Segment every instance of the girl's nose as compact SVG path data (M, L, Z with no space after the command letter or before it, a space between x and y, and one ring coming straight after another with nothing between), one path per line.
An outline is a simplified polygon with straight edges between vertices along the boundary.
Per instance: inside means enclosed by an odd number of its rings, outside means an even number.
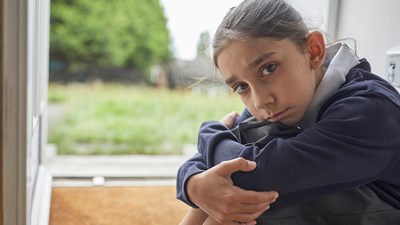
M262 89L258 90L254 90L253 93L253 99L255 108L260 110L261 109L266 109L270 108L270 106L274 101L274 99L270 92L264 89L265 90Z

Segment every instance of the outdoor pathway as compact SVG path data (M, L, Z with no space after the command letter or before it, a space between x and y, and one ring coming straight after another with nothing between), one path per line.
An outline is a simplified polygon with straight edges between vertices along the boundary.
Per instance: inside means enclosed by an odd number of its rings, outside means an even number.
M44 164L53 177L53 186L119 186L148 185L152 186L161 185L175 185L177 172L180 166L189 158L193 155L196 150L196 146L190 144L184 148L182 155L121 155L75 156L57 155L55 148L50 145L47 150L54 154L48 155Z
M53 182L55 186L88 186L92 185L99 186L108 185L112 186L131 185L175 185L177 171L179 167L189 156L181 155L157 156L135 155L127 155L123 156L56 156L50 159L45 165L53 177Z

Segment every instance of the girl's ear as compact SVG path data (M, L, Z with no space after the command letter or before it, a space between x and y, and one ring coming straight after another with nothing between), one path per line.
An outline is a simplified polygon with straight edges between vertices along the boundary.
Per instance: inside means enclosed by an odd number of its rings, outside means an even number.
M325 59L326 49L323 35L319 32L313 32L308 35L307 40L308 47L307 50L309 54L310 58L310 66L312 69L316 69L322 66L323 63Z

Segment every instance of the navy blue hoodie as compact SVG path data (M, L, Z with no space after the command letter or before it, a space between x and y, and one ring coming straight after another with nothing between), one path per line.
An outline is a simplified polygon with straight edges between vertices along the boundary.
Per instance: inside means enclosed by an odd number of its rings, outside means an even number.
M178 170L177 183L177 198L196 208L188 199L185 192L185 184L190 176L202 172L223 161L241 157L257 162L257 168L250 172L237 172L232 175L233 183L243 189L261 191L277 191L280 195L273 207L280 208L315 199L319 197L352 189L366 184L372 190L383 200L400 210L400 93L385 80L371 73L369 63L365 60L361 60L359 64L350 70L346 77L346 81L321 107L314 126L307 128L295 137L287 139L276 138L270 141L265 147L247 146L240 144L234 134L222 124L216 121L210 121L203 123L199 131L198 153L182 165Z

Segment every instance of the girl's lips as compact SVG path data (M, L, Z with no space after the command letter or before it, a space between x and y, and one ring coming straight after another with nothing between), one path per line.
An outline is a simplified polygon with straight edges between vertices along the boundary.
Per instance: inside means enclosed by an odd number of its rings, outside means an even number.
M275 114L269 118L268 119L269 122L276 122L280 120L285 116L288 109L286 109L282 111L276 114Z

